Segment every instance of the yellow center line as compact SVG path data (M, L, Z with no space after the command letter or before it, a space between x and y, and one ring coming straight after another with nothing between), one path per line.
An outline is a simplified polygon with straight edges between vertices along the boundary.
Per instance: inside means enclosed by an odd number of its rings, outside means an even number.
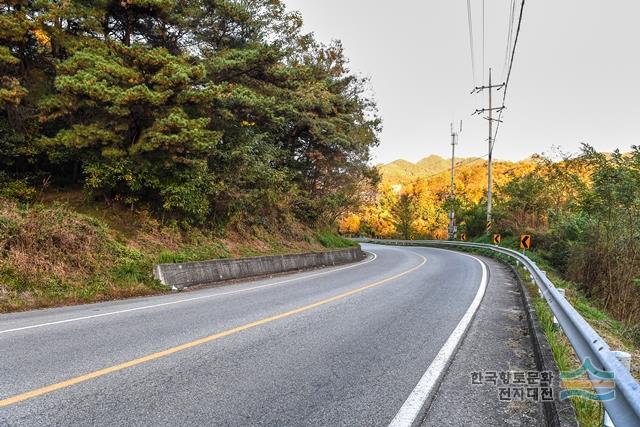
M148 362L152 361L186 350L250 329L302 313L327 304L340 300L399 278L416 270L426 264L426 259L421 255L415 254L422 258L422 262L418 265L401 273L329 298L273 316L265 318L233 328L196 340L126 362L92 372L57 383L0 400L0 408L5 407L37 397L65 388Z

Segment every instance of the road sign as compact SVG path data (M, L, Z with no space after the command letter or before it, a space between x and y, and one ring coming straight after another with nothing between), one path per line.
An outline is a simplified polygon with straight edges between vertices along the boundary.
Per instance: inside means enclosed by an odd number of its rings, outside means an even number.
M487 231L491 231L493 228L493 222L491 221L487 221L486 226Z
M495 245L499 245L500 244L502 239L500 234L494 234L493 237L493 242Z
M520 248L523 249L529 249L531 248L532 238L530 235L521 235L520 238Z
M465 233L461 233L460 236L460 240L463 241L467 241L467 234Z

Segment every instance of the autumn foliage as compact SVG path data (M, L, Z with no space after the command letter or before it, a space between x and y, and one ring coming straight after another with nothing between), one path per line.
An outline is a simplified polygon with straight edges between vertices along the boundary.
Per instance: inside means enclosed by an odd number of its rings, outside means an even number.
M552 157L536 156L520 163L495 162L494 231L514 240L522 234L532 234L536 251L569 279L580 285L584 292L606 309L635 330L640 341L640 184L640 149L634 146L629 153L602 154L585 144L581 153L572 157L556 152ZM348 234L372 237L414 239L447 239L448 214L451 208L455 211L459 227L471 238L483 238L486 234L486 161L473 161L456 168L456 198L450 199L450 176L448 171L424 177L415 177L416 169L410 168L409 180L399 172L403 163L394 162L390 178L385 176L385 166L381 167L382 181L377 192L363 208L342 218L341 231Z
M403 174L396 163L391 169L386 165L379 167L382 179L377 191L360 210L345 215L341 220L342 233L384 238L397 237L411 239L446 239L448 235L448 213L452 206L461 223L461 229L476 235L484 233L484 211L482 205L486 198L486 189L487 181L486 162L481 159L463 160L456 170L455 186L456 188L455 199L450 199L450 172L444 159L435 159L440 166L439 173L422 172L424 176L420 176L420 171L409 167L408 174ZM536 165L533 161L511 162L498 161L494 166L496 186L502 186L532 171ZM435 156L427 158L433 161Z

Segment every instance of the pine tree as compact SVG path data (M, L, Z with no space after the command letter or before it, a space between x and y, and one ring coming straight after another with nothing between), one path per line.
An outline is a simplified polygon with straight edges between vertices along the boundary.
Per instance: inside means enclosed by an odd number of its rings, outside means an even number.
M351 76L340 44L324 46L302 32L300 15L288 12L281 1L267 0L162 0L38 1L11 2L1 8L0 53L1 160L3 168L20 157L23 170L31 176L51 175L57 185L82 183L93 194L161 211L164 215L198 222L207 219L250 221L252 216L295 215L309 222L333 220L357 201L363 183L376 178L368 164L370 147L376 144L379 125L374 106L364 95L367 81ZM25 131L14 117L20 117L32 127Z

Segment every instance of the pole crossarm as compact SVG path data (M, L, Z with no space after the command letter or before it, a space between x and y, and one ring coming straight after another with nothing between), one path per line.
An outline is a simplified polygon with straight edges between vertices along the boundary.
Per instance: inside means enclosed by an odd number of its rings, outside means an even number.
M483 119L488 120L495 122L503 123L503 120L486 117L483 117Z
M502 110L506 109L506 106L501 106L503 107L490 108L480 109L476 109L474 113L471 114L473 115L482 114L489 111L497 111L501 112ZM493 118L490 120L497 121L497 119L493 119Z
M491 89L495 89L499 90L505 87L507 85L504 83L497 85L491 85L476 87L471 91L471 94L479 93L485 91L483 90Z

